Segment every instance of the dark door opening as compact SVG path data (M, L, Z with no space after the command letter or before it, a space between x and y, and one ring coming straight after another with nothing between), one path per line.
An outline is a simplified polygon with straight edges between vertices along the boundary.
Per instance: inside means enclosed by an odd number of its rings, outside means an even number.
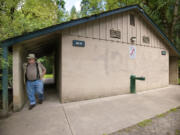
M178 69L179 71L178 66L178 57L172 56L170 56L169 59L169 84L176 84L174 85L179 84L179 78Z
M57 101L58 99L58 93L55 81L55 55L53 51L52 53L47 55L47 56L40 57L38 60L39 61L43 64L46 69L46 73L43 78L44 86L44 90L45 100L50 101Z

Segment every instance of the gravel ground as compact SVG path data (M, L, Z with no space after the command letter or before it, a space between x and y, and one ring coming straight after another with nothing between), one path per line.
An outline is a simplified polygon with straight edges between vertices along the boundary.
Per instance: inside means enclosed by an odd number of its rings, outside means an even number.
M110 134L108 135L180 135L180 108L175 108L177 109L172 109L169 111L163 114L157 116L153 118L152 119L146 120L135 125Z

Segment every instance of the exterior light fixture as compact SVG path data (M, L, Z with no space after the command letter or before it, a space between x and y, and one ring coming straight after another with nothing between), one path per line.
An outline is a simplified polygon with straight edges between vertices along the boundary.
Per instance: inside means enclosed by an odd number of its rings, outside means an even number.
M136 37L131 37L131 39L130 39L132 43L136 42Z

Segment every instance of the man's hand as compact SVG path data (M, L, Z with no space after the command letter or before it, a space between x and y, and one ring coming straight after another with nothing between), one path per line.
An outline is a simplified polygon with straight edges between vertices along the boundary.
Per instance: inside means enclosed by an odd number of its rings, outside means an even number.
M42 74L40 78L42 80L45 74L46 74L46 70L44 70L43 69Z

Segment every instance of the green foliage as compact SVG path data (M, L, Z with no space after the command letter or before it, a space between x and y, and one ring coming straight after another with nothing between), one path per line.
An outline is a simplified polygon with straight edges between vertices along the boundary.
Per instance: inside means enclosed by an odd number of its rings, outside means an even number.
M176 135L180 135L180 130L178 129L176 129L175 134Z
M0 3L0 38L1 36L0 40L1 40L14 36L12 31L11 30L11 25L12 21L14 18L14 13L17 7L19 2L21 1L19 0L13 0L15 1L9 0L1 0Z
M52 55L50 56L44 56L38 59L38 61L40 61L46 68L46 73L48 74L52 74L53 72L54 58Z
M173 108L164 113L157 115L156 118L159 118L167 116L169 113L176 112L178 108L179 110L179 108L178 106L177 108Z
M0 67L0 71L1 71L1 69L5 66L3 65L8 65L9 68L12 64L10 63L12 60L12 58L10 54L8 57L8 61L7 62L2 58L2 54L3 50L4 49L0 48L0 63L1 63ZM2 72L0 72L0 73L1 73Z
M53 74L46 74L45 73L44 78L53 78L54 77Z
M24 3L24 4L21 8L15 15L17 19L14 20L15 26L15 32L19 28L24 31L21 32L25 33L31 31L32 31L43 28L49 26L50 26L57 23L57 14L56 14L58 9L56 5L50 0L29 0Z
M64 4L65 4L64 0L25 0L27 1L21 0L1 0L0 5L0 35L1 39L0 40L2 40L19 35L29 32L44 28L61 22L65 20L61 19L65 16L63 16L65 10L64 8Z
M158 118L164 117L169 113L165 112L167 113L163 113L156 116Z
M177 108L173 108L169 110L168 113L177 111Z
M147 126L148 124L152 123L152 120L150 119L146 119L148 120L145 120L137 124L138 126L143 127Z
M81 3L81 15L82 17L87 16L94 14L100 13L100 12L104 11L104 1L102 0L82 0Z
M74 5L71 9L70 14L70 20L73 19L77 19L78 18L78 14Z
M105 6L106 10L111 10L121 7L121 2L118 0L106 0L105 3L106 1Z
M63 0L55 0L56 2L57 8L58 6L57 17L57 23L60 23L66 21L68 17L68 14L65 9L65 1Z

